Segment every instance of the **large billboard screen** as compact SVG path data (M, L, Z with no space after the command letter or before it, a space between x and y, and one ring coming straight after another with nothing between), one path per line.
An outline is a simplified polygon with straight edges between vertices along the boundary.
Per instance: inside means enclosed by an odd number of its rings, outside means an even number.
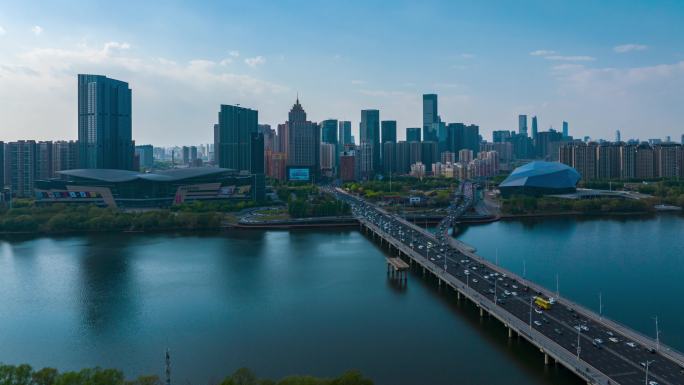
M310 179L310 169L308 168L298 168L294 167L288 169L288 180L291 181L309 181Z

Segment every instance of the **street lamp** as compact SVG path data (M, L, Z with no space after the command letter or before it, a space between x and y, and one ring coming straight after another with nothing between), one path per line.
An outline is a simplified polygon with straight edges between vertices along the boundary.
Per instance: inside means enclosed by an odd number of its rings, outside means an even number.
M656 350L659 350L659 338L660 332L658 324L658 316L655 316L654 318L655 322L656 332Z
M645 385L648 385L648 377L649 367L651 363L655 362L655 360L648 361L648 359L645 363L646 370L645 371Z
M530 296L530 300L529 317L529 328L532 329L532 316L533 300L533 296Z

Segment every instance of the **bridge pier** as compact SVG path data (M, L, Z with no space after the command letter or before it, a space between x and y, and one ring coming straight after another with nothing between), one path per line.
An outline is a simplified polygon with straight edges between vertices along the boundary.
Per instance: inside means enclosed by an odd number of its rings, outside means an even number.
M545 365L549 365L550 358L549 358L548 354L544 353L544 363Z
M484 310L481 306L479 312L480 314L481 319L484 315Z
M508 337L509 339L513 337L513 332L511 327L509 325L508 330Z
M457 290L457 299L459 302L461 298L461 294L460 291Z

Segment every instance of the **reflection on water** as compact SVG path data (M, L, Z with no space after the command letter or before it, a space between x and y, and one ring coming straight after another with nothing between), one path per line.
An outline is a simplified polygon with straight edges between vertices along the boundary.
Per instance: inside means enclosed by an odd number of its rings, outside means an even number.
M120 367L130 376L142 373L162 373L164 349L171 348L176 379L180 382L206 383L242 366L252 367L263 377L276 377L299 373L332 376L356 367L380 384L453 384L455 379L467 384L570 384L579 382L560 367L544 368L542 358L528 343L507 339L505 329L494 320L479 317L477 309L412 272L403 288L388 280L383 252L359 232L347 230L313 231L237 231L220 234L136 235L122 234L0 240L0 361L73 369L89 366ZM677 341L677 310L664 306L670 299L649 298L653 293L684 292L682 280L671 279L661 284L655 276L677 277L684 271L681 244L662 250L665 239L680 239L681 218L645 220L594 221L544 220L498 223L467 228L459 236L490 258L498 248L501 264L519 273L526 259L528 277L551 287L556 270L561 272L562 294L591 304L601 286L609 315L648 329L634 314L661 314L668 341ZM644 294L632 289L633 279L649 279L653 292ZM647 253L633 253L639 248Z

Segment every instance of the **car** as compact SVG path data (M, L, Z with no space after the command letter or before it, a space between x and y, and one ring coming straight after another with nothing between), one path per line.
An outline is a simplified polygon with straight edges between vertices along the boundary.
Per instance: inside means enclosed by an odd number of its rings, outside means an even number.
M648 385L659 385L656 381L650 380L648 381Z
M563 333L563 331L561 329L557 328L555 328L554 331L557 334L562 335Z
M538 314L542 314L543 312L541 309L537 308L535 308L535 312Z
M510 286L514 289L518 289L518 286L516 285L512 285Z
M488 292L490 294L495 294L495 291L493 289L489 289Z
M635 348L636 346L636 344L635 343L630 341L631 342L627 342L626 345L632 348Z
M515 291L513 291L512 290L511 295L516 296L519 294Z
M602 344L603 342L604 341L600 338L595 338L593 341L599 344Z
M418 247L421 251L424 247L423 245L419 245Z
M549 324L550 321L546 318L544 317L542 317L542 321L547 324Z
M618 343L619 341L618 339L614 337L610 337L609 340L610 341L614 343Z
M508 296L512 294L507 290L505 290L504 293L504 295Z
M587 332L585 331L589 331L589 329L586 325L582 324L581 326L580 324L580 328L584 331Z
M548 302L553 305L554 304L556 303L556 299L553 297L549 297Z
M464 274L467 276L470 275L470 271L468 270L464 270Z
M595 348L600 349L601 349L601 344L597 343L595 340L591 342L593 343L592 344Z
M606 334L611 337L615 336L614 335L611 331L607 331Z
M536 319L533 323L538 326L542 326L542 323L537 320Z
M431 261L435 261L435 258L431 257L430 258Z
M476 278L472 278L472 282L474 283L478 283L479 282Z

